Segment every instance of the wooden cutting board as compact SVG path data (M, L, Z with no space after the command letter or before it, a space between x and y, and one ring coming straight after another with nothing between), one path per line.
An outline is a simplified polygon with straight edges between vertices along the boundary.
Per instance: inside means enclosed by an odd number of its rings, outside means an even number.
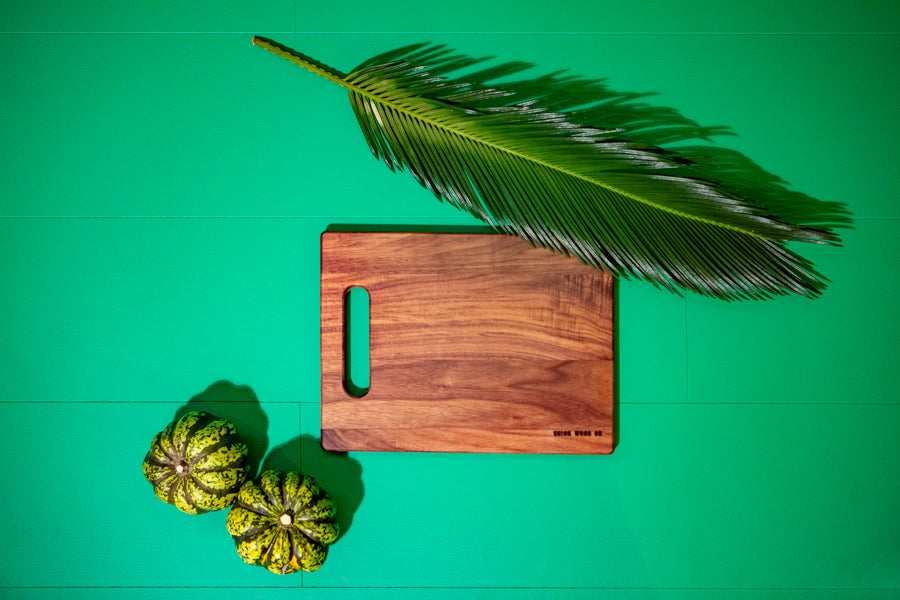
M322 444L326 450L606 454L613 451L614 430L613 277L574 260L530 245L519 238L493 234L325 232L321 238L321 292ZM345 293L356 285L367 289L370 299L370 386L364 395L356 398L346 390L344 368Z

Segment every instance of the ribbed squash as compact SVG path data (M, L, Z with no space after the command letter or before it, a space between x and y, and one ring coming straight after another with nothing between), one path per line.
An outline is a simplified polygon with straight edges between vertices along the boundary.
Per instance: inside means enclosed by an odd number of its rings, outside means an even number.
M192 411L170 424L153 438L150 450L143 461L143 473L160 499L189 514L196 514L225 509L231 506L241 486L245 482L249 466L247 446L240 440L236 428L229 420L212 415L203 411Z
M235 542L238 554L248 564L264 567L273 573L288 574L300 571L316 571L325 561L329 545L337 539L339 528L335 520L336 509L332 500L317 484L313 478L296 473L266 470L256 480L245 482L227 517L226 525Z

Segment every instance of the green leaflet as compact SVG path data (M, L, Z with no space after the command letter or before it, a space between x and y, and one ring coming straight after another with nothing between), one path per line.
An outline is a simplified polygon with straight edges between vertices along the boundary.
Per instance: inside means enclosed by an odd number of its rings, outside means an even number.
M445 48L423 45L406 47L370 59L346 75L271 40L256 37L254 43L346 88L359 125L372 153L393 170L407 170L435 196L487 222L502 233L520 236L534 245L552 249L622 277L643 279L676 292L680 288L723 299L759 299L793 293L813 298L826 287L810 263L786 247L787 242L840 243L832 228L850 223L845 210L839 203L823 203L783 187L780 181L735 152L708 146L684 147L677 151L662 146L726 133L720 128L703 128L671 110L634 102L638 96L610 91L602 82L553 75L491 87L487 82L523 71L528 65L516 62L469 73L468 78L452 79L448 74L470 69L482 61L455 54Z

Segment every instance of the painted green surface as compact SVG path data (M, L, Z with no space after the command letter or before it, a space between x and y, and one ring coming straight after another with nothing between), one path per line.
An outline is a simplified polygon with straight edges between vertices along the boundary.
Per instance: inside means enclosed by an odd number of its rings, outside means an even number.
M900 413L896 303L900 282L894 268L900 227L895 166L898 12L887 3L665 3L575 2L551 15L543 4L489 3L461 5L453 12L392 1L359 12L287 2L92 3L90 10L35 1L0 7L0 245L0 420L8 426L0 441L4 542L0 549L0 598L447 598L538 599L897 598L900 592ZM653 99L707 125L730 125L739 136L722 139L813 197L849 202L857 220L843 247L806 250L833 283L822 299L733 304L672 295L635 282L620 282L617 299L619 445L611 457L325 453L319 445L319 234L332 225L470 226L473 222L370 158L341 90L251 46L250 33L269 34L343 70L384 49L428 38L465 51L608 79L618 89L658 92ZM187 409L224 410L248 439L253 467L304 470L334 496L343 533L320 571L281 578L242 563L226 530L224 512L190 517L157 500L139 468L154 434Z
M18 5L11 3L0 11L0 31L53 32L194 32L247 31L252 28L281 31L349 33L392 32L429 32L578 33L689 32L693 33L746 32L818 33L823 32L896 32L900 19L889 3L865 0L852 4L837 1L788 3L777 0L759 0L725 5L715 0L697 0L688 4L654 0L643 1L639 10L632 3L612 0L568 1L555 8L534 0L495 0L491 2L461 0L452 6L415 4L402 0L385 0L360 11L358 1L345 3L342 9L282 0L270 0L263 3L246 0L226 0L215 3L205 0L166 4L145 0L123 3L110 0L95 0L86 6L62 5L51 0L34 0Z
M370 358L369 354L370 336L370 297L368 292L364 287L356 286L347 291L344 298L345 339L347 340L344 357L345 386L353 396L362 396L369 390L369 370Z

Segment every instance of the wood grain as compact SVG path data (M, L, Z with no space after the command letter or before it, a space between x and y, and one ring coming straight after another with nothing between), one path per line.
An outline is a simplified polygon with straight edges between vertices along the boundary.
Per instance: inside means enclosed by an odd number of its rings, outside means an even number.
M614 365L613 346L613 277L513 237L487 234L382 233L325 232L321 239L322 441L328 450L567 453L611 453L613 448ZM354 286L366 287L370 296L370 389L362 398L349 395L344 384L344 295Z

